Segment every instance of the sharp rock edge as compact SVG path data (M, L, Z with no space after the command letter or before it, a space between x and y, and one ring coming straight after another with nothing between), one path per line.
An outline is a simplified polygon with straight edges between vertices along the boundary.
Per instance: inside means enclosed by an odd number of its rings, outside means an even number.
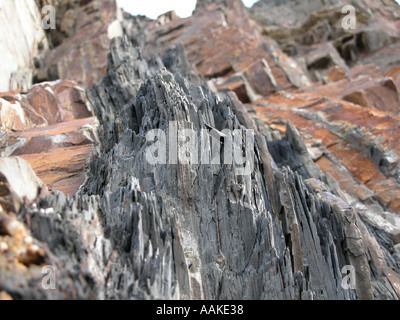
M112 40L108 71L102 83L90 90L88 95L101 125L99 155L89 164L87 184L72 199L56 191L40 202L40 209L53 208L56 214L36 214L32 216L30 228L33 236L47 245L49 260L58 270L56 291L44 291L34 282L14 276L3 279L2 289L14 297L40 299L82 298L98 299L373 299L399 298L387 277L399 273L398 262L362 222L353 209L341 200L337 191L302 150L301 140L295 128L289 123L287 138L269 144L250 119L243 105L232 95L220 98L190 69L182 46L171 47L164 54L145 59L126 37ZM169 121L176 121L178 129L191 128L198 131L212 127L218 130L247 128L256 130L254 170L250 176L236 176L234 165L150 165L146 160L146 133L152 129L166 129ZM357 290L343 290L341 269L352 264L357 274Z

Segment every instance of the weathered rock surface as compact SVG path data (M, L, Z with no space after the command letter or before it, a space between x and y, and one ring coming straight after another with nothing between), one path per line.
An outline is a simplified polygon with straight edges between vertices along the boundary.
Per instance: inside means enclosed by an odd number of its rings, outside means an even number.
M292 128L286 139L270 143L271 154L265 137L234 94L222 100L204 84L194 85L178 73L172 74L160 65L161 61L168 61L171 69L179 69L184 58L179 48L171 49L158 59L147 60L125 39L117 39L112 46L108 73L101 85L95 87L89 95L102 127L100 153L90 166L87 183L80 193L68 200L58 192L46 197L28 211L32 235L49 249L43 259L59 266L59 289L53 292L43 291L27 283L16 287L21 278L16 276L3 278L1 290L13 297L55 298L89 297L93 298L236 299L343 299L397 298L396 290L398 269L389 249L380 244L358 217L355 210L339 198L340 190L329 185L328 178L310 161L306 162L307 154L298 132ZM151 129L167 129L174 120L178 130L190 127L199 132L213 128L216 132L238 129L244 126L255 131L254 170L250 175L236 175L237 164L211 165L204 163L151 165L146 155L150 142L145 138ZM341 268L350 263L357 271L357 291L343 290ZM293 163L281 168L284 150ZM23 275L29 279L35 274L35 268L29 268ZM296 163L309 163L295 174ZM78 256L69 256L73 245ZM66 272L74 265L74 274ZM212 156L211 149L205 148L206 153ZM77 280L77 273L86 275ZM170 130L167 139L174 138Z
M97 0L83 1L69 0L65 1L55 0L24 0L18 1L4 0L0 5L0 57L2 62L0 69L0 92L15 90L28 90L35 83L61 79L74 80L84 87L90 87L95 83L99 83L106 73L107 65L107 57L111 39L117 36L122 36L122 14L117 7L115 0ZM47 19L48 11L42 9L47 5L54 6L56 15L55 29L42 29L42 19Z
M153 52L167 44L181 42L188 52L188 59L207 80L220 92L234 91L243 103L253 102L247 109L257 112L254 121L271 126L266 132L271 141L286 133L286 123L289 119L299 130L313 159L323 170L338 180L341 189L345 191L347 199L355 197L361 209L365 203L379 204L368 210L378 215L388 211L399 213L399 159L397 142L399 102L397 54L400 7L393 1L366 1L370 10L365 11L365 2L352 2L356 9L357 30L346 31L342 27L344 1L283 1L260 1L248 12L259 24L253 23L240 1L222 2L199 1L194 15L187 19L175 19L166 23L129 18L125 19L125 32L141 46L144 52ZM226 74L215 73L213 68L226 69ZM240 38L241 34L254 41L250 43ZM394 228L394 240L399 228ZM193 33L192 28L202 31ZM210 66L203 68L204 63Z
M39 11L34 1L28 0L22 0L20 1L1 1L0 6L0 59L1 63L0 68L0 92L12 90L26 90L30 88L32 84L34 74L33 70L36 61L38 61L48 48L48 43L44 31L41 26L41 19Z
M28 198L16 193L10 176L0 170L0 299L365 299L400 299L400 195L398 135L399 129L399 71L392 59L371 65L379 51L398 46L397 9L390 0L382 5L372 0L370 13L357 6L362 28L349 37L336 25L341 13L330 14L325 2L313 0L289 4L264 0L252 10L246 10L240 1L199 1L192 17L180 20L172 11L154 21L143 17L132 17L125 13L121 26L125 36L113 39L109 50L104 27L116 19L114 1L86 1L52 2L63 16L59 31L47 34L52 47L43 66L47 80L54 69L58 78L73 77L88 88L104 75L104 54L109 51L107 73L101 83L86 92L70 81L43 83L32 88L28 93L16 91L0 94L2 155L5 162L27 163L16 156L28 161L42 182L29 171L33 181L38 181L34 196ZM262 10L277 6L295 19L293 25L283 25L277 16L266 17L276 25L272 30L256 17L257 6ZM56 272L56 290L44 290L42 268L50 264ZM345 289L342 284L344 266L355 271L355 289ZM227 157L233 151L245 157L241 163ZM186 129L194 130L195 136L181 136L176 133ZM83 20L86 24L85 33L74 27ZM65 69L65 61L73 61L73 68ZM370 30L382 26L382 35ZM329 1L338 9L341 1ZM103 24L96 21L99 15L104 16Z
M370 51L376 51L391 42L390 37L399 37L398 29L400 14L397 2L390 0L386 1L372 0L356 0L351 2L340 0L323 1L319 0L308 0L302 1L298 0L286 1L260 0L249 10L252 17L263 29L263 33L270 35L284 47L293 49L292 53L300 53L308 46L329 41L338 44L337 48L344 49L349 53L354 49L353 53L357 53L357 49L366 49ZM355 8L357 21L355 30L345 30L342 26L343 19L350 11L342 9L349 4ZM355 55L347 57L354 59Z
M205 79L210 79L221 90L232 90L245 100L254 100L258 96L294 87L307 86L311 84L308 77L296 62L281 51L279 47L272 45L267 48L263 42L261 32L253 24L243 4L240 0L232 1L199 1L192 17L184 19L172 19L151 21L134 17L126 17L123 23L124 30L130 39L135 39L136 44L141 47L145 56L164 51L166 46L182 43L186 51L189 62Z
M85 181L86 163L91 154L95 152L94 147L99 143L96 128L98 124L97 120L93 115L92 107L86 96L85 90L78 86L74 82L65 80L49 83L38 84L24 93L16 92L8 92L0 94L0 117L2 132L1 144L1 156L19 156L29 162L38 176L44 181L50 190L58 190L72 196Z

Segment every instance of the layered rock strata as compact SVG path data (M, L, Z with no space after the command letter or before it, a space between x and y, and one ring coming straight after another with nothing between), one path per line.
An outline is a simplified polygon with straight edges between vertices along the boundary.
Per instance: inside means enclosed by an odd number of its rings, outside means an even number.
M50 190L58 190L73 196L86 179L86 163L91 154L95 152L95 146L99 144L96 130L98 123L93 114L92 106L88 100L84 89L78 86L75 82L65 80L55 82L38 84L26 92L22 93L17 91L0 94L1 126L2 131L0 145L2 157L18 156L28 161L38 175L47 185Z
M350 61L330 39L319 39L320 45L301 43L299 55L288 50L259 24L252 20L240 1L199 1L192 17L183 20L171 12L154 21L143 17L132 17L125 13L121 25L124 36L110 40L105 31L116 18L115 1L51 2L65 18L59 27L63 31L46 34L52 48L41 66L43 79L70 77L91 90L86 91L74 82L67 80L39 84L27 91L1 93L0 230L0 299L400 299L400 241L397 132L399 71L389 63L377 63L377 67L357 64L374 58L375 53L397 44L394 29L386 28L391 45L375 46L372 36L364 55L354 55ZM300 13L299 25L281 27L300 28L311 12L323 10L322 2L307 1L308 6L292 6L291 10ZM381 11L375 8L378 23L397 22L396 11L389 13L393 3L388 2ZM46 290L42 268L55 274L55 290ZM349 289L342 282L348 271L355 277L354 287ZM364 25L373 24L365 13ZM66 60L76 67L64 68ZM265 5L274 6L274 1L263 1ZM104 64L109 51L107 73ZM86 28L76 28L83 20Z
M351 207L340 198L340 190L313 164L296 129L289 125L286 139L273 142L269 151L267 140L244 107L233 93L222 100L203 83L196 86L178 73L172 73L155 62L168 61L172 69L184 68L179 63L185 60L180 50L171 48L164 56L147 61L126 39L117 39L112 46L109 71L102 84L91 90L89 96L101 124L100 153L90 166L87 183L75 197L67 198L58 192L49 195L27 211L31 233L46 250L43 258L58 267L59 289L53 292L40 290L36 285L15 285L23 280L16 276L2 278L2 290L13 297L55 298L78 297L104 298L223 299L345 299L396 298L397 272L396 260L388 249L380 244ZM146 154L151 143L145 136L153 129L166 130L171 120L179 129L191 128L198 132L212 128L217 132L243 128L252 129L254 133L254 150L254 169L250 175L236 175L237 163L219 165L201 164L150 164ZM356 269L357 287L354 291L342 289L342 268L350 264ZM292 164L281 167L284 155L293 160ZM24 275L29 279L38 269L28 268ZM77 255L68 254L72 248ZM296 165L303 163L301 171Z

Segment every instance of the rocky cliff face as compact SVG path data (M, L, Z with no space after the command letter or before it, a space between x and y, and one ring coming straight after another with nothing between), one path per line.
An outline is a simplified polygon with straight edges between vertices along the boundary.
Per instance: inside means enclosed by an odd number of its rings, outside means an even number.
M399 73L395 63L378 59L378 52L397 47L397 35L393 33L399 9L390 1L371 7L372 16L360 14L364 26L347 36L355 45L356 53L349 60L343 52L345 32L330 27L333 20L325 14L341 4L316 1L292 2L261 1L248 11L240 1L199 1L192 17L182 20L171 11L155 20L123 14L123 19L110 27L117 18L115 1L52 2L66 18L57 29L46 35L51 46L38 72L53 81L50 70L63 80L38 84L26 92L14 91L0 94L1 122L0 195L0 298L33 299L400 299L399 151L396 137L399 132ZM289 26L269 17L260 20L261 10L275 10L277 6L295 16ZM56 290L46 290L43 285L43 266L51 266L56 273ZM389 37L382 46L379 38L365 30L378 22ZM303 40L320 24L327 26L326 37L314 37L311 43ZM352 290L343 286L343 270L354 270L355 282ZM109 30L117 30L124 35L110 41ZM106 74L102 67L106 52L108 65Z

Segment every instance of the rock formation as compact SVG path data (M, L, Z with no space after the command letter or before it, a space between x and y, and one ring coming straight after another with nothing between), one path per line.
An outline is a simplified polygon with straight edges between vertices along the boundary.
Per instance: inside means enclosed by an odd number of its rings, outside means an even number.
M47 52L38 69L36 81L53 81L59 79L70 79L78 82L78 84L90 88L94 84L99 83L106 73L107 67L107 56L110 44L110 39L118 36L122 36L122 31L120 20L122 19L120 10L117 7L115 0L89 1L36 0L40 7L47 5L52 5L57 9L56 30L48 29L47 34L52 49Z
M268 299L307 300L400 299L400 151L397 141L400 130L400 70L396 65L400 9L393 1L367 1L372 10L363 10L362 1L355 1L360 28L347 33L340 28L342 1L261 1L249 10L239 0L221 1L198 0L193 16L182 20L172 11L154 20L118 12L115 1L70 1L37 1L38 8L49 3L57 8L57 28L46 32L48 47L38 65L30 67L35 81L51 81L0 94L1 147L0 178L0 299ZM55 290L47 290L42 268L55 273ZM346 270L356 277L353 289L342 285ZM285 12L291 21L283 21L276 12ZM381 57L391 51L391 59Z
M32 84L34 74L33 70L35 65L40 59L48 48L48 42L46 38L45 33L41 26L40 12L34 2L29 0L24 0L20 1L1 1L0 6L0 54L1 64L0 91L17 90L28 90Z

